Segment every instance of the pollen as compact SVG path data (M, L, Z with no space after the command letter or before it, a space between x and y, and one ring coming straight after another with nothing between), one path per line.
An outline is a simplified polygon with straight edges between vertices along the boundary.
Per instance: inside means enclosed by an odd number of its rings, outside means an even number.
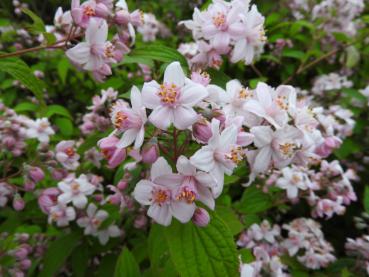
M252 91L249 90L245 88L242 88L239 92L239 98L242 99L246 99L251 97L252 95Z
M276 99L276 103L281 109L286 110L288 109L287 101L287 97L285 96L278 96Z
M175 104L176 101L179 95L179 88L174 84L161 84L160 87L158 94L161 99L161 101L162 103L171 105Z
M78 192L80 187L80 185L76 182L75 182L71 184L71 188L73 192Z
M107 149L102 149L101 152L107 161L108 160L111 158L111 152Z
M96 14L94 9L90 6L86 6L84 9L83 13L85 14L83 15L90 16L95 16Z
M65 152L66 153L68 157L73 157L75 153L74 149L71 147L70 147L66 149Z
M285 144L280 144L279 147L280 152L285 156L290 157L292 156L294 151L296 147L297 146L293 143L283 143Z
M195 201L196 197L196 193L193 191L187 188L185 188L176 196L176 200L184 200L189 204L193 203Z
M160 205L164 203L169 199L169 195L168 195L167 191L159 189L158 190L154 192L154 202L155 202Z
M114 58L114 54L115 48L110 42L109 44L105 46L104 53L105 57L110 58Z
M128 116L123 113L122 111L118 111L115 116L114 125L116 129L120 129L122 126L125 120L126 121L128 117Z
M221 28L224 27L224 26L226 22L226 18L224 14L220 12L218 12L217 15L212 17L213 23L217 28Z
M229 154L226 154L226 159L231 160L233 163L238 164L243 160L245 156L244 152L240 146L237 146L232 148Z

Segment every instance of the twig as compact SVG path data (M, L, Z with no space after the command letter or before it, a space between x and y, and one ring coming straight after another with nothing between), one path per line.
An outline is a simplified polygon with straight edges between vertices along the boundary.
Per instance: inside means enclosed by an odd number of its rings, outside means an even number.
M251 67L256 74L257 74L259 78L263 78L263 75L257 67L253 64L251 64Z

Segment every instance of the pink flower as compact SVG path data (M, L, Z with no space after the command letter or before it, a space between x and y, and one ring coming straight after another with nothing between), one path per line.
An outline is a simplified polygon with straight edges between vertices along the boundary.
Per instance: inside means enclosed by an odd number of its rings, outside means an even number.
M277 186L287 191L287 197L290 199L294 199L298 197L298 190L304 190L308 189L311 185L310 186L310 181L307 175L303 172L295 168L286 167L282 169L282 171L283 177L279 178L276 183Z
M77 223L79 226L84 228L84 234L87 235L96 234L101 224L107 219L109 215L106 211L102 210L97 210L96 204L90 203L87 208L87 215L84 217L78 218Z
M218 197L222 191L224 180L224 172L228 175L232 174L233 170L244 157L244 153L241 147L236 144L238 129L233 125L229 126L220 133L220 123L218 119L213 119L211 124L212 126L212 137L208 140L208 145L204 146L193 155L190 160L193 165L199 169L209 173L217 180L216 185L213 189L213 193L215 197Z
M80 208L84 208L87 203L87 195L91 195L95 191L96 187L89 182L86 176L82 174L79 178L68 178L63 181L58 183L58 187L62 192L58 197L58 202L65 205L66 204L72 202L75 207Z
M41 168L37 167L30 167L28 173L29 177L36 183L44 179L45 175Z
M126 157L126 149L122 148L117 148L117 143L118 145L119 140L117 137L113 136L109 136L100 140L97 145L101 148L102 153L107 160L110 168L113 168L119 165Z
M57 204L57 198L60 193L59 189L55 188L50 188L43 190L41 194L38 199L38 202L39 206L44 213L49 213L50 209Z
M50 225L52 222L56 222L57 227L63 227L68 226L70 221L73 221L76 217L76 213L74 208L72 207L66 207L68 206L57 204L59 205L54 206L50 208L48 221Z
M143 144L145 132L144 131L144 126L147 120L146 111L145 107L143 106L141 94L137 87L133 86L131 90L131 101L132 109L126 103L122 101L118 101L114 106L111 115L111 119L115 127L115 131L112 133L116 134L123 133L122 137L119 142L116 146L118 148L124 148L128 146L134 142L134 148L140 148Z
M302 137L302 132L298 129L287 124L285 127L274 132L270 126L259 126L251 128L250 132L254 135L254 143L258 150L252 150L248 152L248 158L251 168L254 173L262 173L267 171L273 161L274 167L281 168L287 166L293 159L300 146Z
M342 142L338 137L332 136L334 137L329 137L325 138L324 143L317 147L315 151L315 153L324 158L328 157L333 151L335 149L339 148L339 147L342 143Z
M42 143L43 143L47 144L49 141L49 137L54 134L55 134L54 130L50 127L50 124L47 118L42 118L40 119L36 119L35 121L31 120L27 120L26 124L28 128L26 131L26 134L28 138L33 138L37 139Z
M80 157L76 152L75 149L75 143L72 139L67 141L63 141L59 142L56 146L56 160L60 162L62 166L69 170L74 170L79 166L79 162L78 161Z
M180 184L178 178L171 178L172 174L172 169L164 158L160 157L152 166L151 169L150 180L141 180L136 186L133 193L134 198L142 205L149 205L148 215L160 224L166 226L170 225L173 216L183 223L189 222L195 210L195 206L192 202L190 204L185 201L180 201L175 198L175 190Z
M105 50L106 42L108 34L108 26L105 20L95 19L91 19L86 30L85 37L86 41L78 44L74 47L66 51L66 55L72 62L85 70L98 70L104 65L105 61Z
M159 149L158 144L154 141L152 142L150 142L143 146L141 153L143 163L151 164L153 163L158 159L159 155Z
M148 119L158 128L165 130L173 123L176 128L182 130L191 126L197 119L197 113L192 108L208 95L206 88L201 85L197 84L186 78L179 62L172 62L166 69L164 75L164 83L160 85L155 81L145 83L142 90L143 102L146 107L153 110Z
M80 5L80 0L72 0L71 9L71 14L73 19L76 24L83 28L84 28L88 27L88 25L92 18L97 17L106 18L110 15L110 11L108 7L102 3L97 3L98 1L93 0L89 0L85 2Z

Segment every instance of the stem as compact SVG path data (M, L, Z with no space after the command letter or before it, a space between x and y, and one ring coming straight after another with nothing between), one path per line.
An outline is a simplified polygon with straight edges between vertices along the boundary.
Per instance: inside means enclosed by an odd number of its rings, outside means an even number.
M178 160L177 159L177 131L175 127L174 126L173 135L174 151L174 161Z
M263 75L260 71L255 65L256 64L251 64L251 67L255 73L256 73L259 78L262 78L263 76Z

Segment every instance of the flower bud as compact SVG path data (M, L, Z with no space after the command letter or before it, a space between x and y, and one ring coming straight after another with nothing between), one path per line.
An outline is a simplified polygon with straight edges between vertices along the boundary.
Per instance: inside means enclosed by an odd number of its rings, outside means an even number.
M137 27L142 26L144 22L143 15L142 11L138 10L133 11L130 15L130 22L133 26Z
M226 122L226 117L223 111L219 109L213 109L212 112L212 117L218 119L220 121L220 125L223 126L224 126L225 120Z
M25 205L25 202L24 201L19 194L16 194L13 199L13 207L16 211L20 211L24 209Z
M316 148L315 153L324 158L328 157L333 151L333 150L338 148L341 144L342 142L339 138L332 136L334 137L329 137L325 138L324 142Z
M21 260L25 259L26 258L28 254L28 250L24 247L21 247L16 250L15 251L13 255L16 259Z
M20 267L22 270L26 270L30 268L32 264L32 263L30 259L25 259L20 262Z
M32 191L34 190L36 185L34 181L30 180L26 180L24 184L24 187L25 191Z
M30 167L29 171L28 172L29 176L33 181L37 183L38 182L42 180L43 178L44 180L45 175L42 169L38 167Z
M130 20L130 15L128 11L124 10L121 10L117 11L114 18L114 22L119 25L128 24Z
M126 149L124 148L117 148L116 145L119 141L118 137L113 136L109 136L109 137L104 138L99 141L98 144L104 156L108 162L109 168L113 168L119 165L126 157Z
M51 173L51 174L53 178L54 179L58 181L63 179L68 175L68 171L64 169L53 169Z
M203 143L207 143L211 137L212 135L211 126L209 122L204 118L202 118L194 124L192 129L193 131L193 136L199 141Z
M110 12L107 6L102 3L98 3L95 8L95 12L97 17L104 18L106 19L107 18L110 16Z
M118 182L117 187L119 190L123 190L127 188L128 186L128 182L123 180L122 180Z
M52 206L56 205L57 201L57 198L60 193L60 191L56 188L47 188L49 189L45 189L41 194L38 199L38 203L41 210L46 214L47 214Z
M196 209L192 218L193 223L198 226L200 227L204 227L208 225L210 220L210 218L209 214L205 209L201 208L196 208Z
M209 84L211 80L209 74L205 72L197 72L195 71L191 73L191 80L204 86L210 85Z
M159 156L159 148L156 142L154 143L149 142L143 146L141 154L142 158L142 160L144 163L151 164L155 162Z
M142 214L140 215L139 215L135 218L134 223L134 227L138 229L141 229L145 227L148 221L148 217L147 219L146 215Z

